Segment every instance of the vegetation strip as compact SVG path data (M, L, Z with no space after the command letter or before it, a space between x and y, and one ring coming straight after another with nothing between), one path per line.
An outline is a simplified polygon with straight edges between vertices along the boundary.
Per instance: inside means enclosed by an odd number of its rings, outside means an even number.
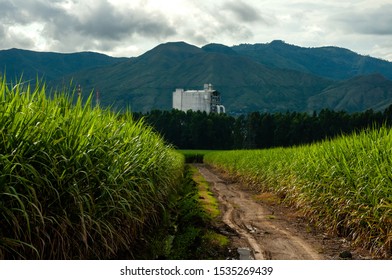
M164 223L160 228L139 244L139 247L147 253L141 258L154 259L224 259L228 243L228 238L215 230L214 224L215 220L219 214L218 206L215 199L209 191L209 187L207 183L196 168L190 165L185 165L184 176L176 193L169 197L168 204L167 218Z
M192 179L196 182L198 191L199 199L202 208L206 214L208 219L213 219L217 218L220 214L220 213L217 201L210 189L209 183L207 182L203 176L196 167L191 167L192 175L193 173Z
M272 191L279 194L285 201L294 205L304 213L313 219L318 226L335 233L348 237L355 243L371 249L377 256L386 257L390 256L392 252L392 179L390 175L390 168L392 161L392 129L383 127L378 129L368 130L348 136L343 136L333 140L305 146L289 148L278 148L263 150L251 150L211 152L204 155L204 162L227 171L234 176L239 177L258 191Z
M0 82L0 259L105 259L116 258L124 252L128 256L134 255L133 246L146 230L157 227L161 222L167 207L166 202L171 193L175 192L179 181L183 174L184 157L167 145L159 135L155 133L141 121L134 122L130 113L120 115L91 104L91 96L83 106L81 99L63 92L54 95L52 99L47 98L45 87L30 88L21 84L9 85L3 78Z
M165 138L169 142L179 149L229 150L234 149L261 149L277 147L289 147L295 145L302 145L337 137L342 134L348 135L356 131L360 131L370 127L380 127L384 125L392 128L392 104L382 112L370 110L364 112L350 113L342 111L336 112L326 108L311 114L305 112L267 113L254 112L235 116L223 114L208 114L204 112L195 112L191 111L185 112L176 110L168 111L155 110L144 114L137 113L133 114L136 119L142 118Z

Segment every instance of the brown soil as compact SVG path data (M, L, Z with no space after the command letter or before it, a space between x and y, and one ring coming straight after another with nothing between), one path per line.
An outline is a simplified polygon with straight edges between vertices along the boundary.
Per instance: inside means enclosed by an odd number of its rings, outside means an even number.
M370 253L351 246L350 242L343 238L328 235L313 228L310 223L293 209L288 208L277 202L279 199L270 193L254 194L241 184L222 179L223 175L205 165L196 165L200 172L211 186L211 190L219 201L221 213L221 233L227 235L231 241L231 246L230 250L233 254L237 252L238 248L250 248L252 258L260 260L266 259L281 260L290 260L294 259L303 260L336 259L346 258L355 259L371 259Z

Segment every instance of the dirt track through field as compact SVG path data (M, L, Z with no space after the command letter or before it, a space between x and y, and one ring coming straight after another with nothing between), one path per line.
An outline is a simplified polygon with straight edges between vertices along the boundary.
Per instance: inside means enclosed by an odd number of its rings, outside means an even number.
M269 208L255 201L250 193L242 190L238 184L227 183L224 181L204 165L197 165L197 167L206 180L210 183L212 191L217 198L221 207L223 221L235 234L234 243L237 248L249 248L254 259L261 260L265 259L286 260L296 259L303 260L311 260L324 259L323 255L319 253L321 247L315 241L303 236L293 227L277 214L272 212Z

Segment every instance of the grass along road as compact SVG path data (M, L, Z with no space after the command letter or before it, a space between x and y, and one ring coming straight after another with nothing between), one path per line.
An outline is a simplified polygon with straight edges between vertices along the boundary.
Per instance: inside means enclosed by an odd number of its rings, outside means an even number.
M312 220L318 228L326 232L346 238L358 246L369 249L375 258L390 258L392 254L392 194L390 168L392 161L392 129L387 127L369 129L333 139L302 146L286 148L278 148L259 150L213 151L205 154L204 162L230 174L238 180L247 184L256 192L270 192L278 195L286 205L290 205L300 210L302 214Z
M210 185L212 191L217 198L220 205L222 221L236 233L231 236L231 247L236 249L241 248L249 248L253 259L294 260L340 259L344 252L350 252L353 258L357 259L370 258L366 251L357 251L353 248L350 248L350 244L347 240L326 235L325 233L317 232L298 215L289 209L275 203L277 199L271 194L262 194L256 195L245 189L240 184L223 179L223 175L205 165L197 165L199 171Z

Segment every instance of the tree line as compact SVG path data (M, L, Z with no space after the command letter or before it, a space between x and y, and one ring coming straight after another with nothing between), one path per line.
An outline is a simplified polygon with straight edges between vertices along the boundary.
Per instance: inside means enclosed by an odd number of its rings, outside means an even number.
M348 113L344 111L334 111L326 109L311 114L302 112L266 113L254 112L236 117L225 114L208 114L204 112L195 112L191 111L185 112L177 110L167 111L154 110L145 114L133 113L135 119L143 118L147 124L151 126L164 137L166 141L172 144L178 149L257 149L292 146L306 144L337 136L343 134L348 134L371 127L377 127L383 125L392 126L392 105L382 112L370 110L358 113Z

